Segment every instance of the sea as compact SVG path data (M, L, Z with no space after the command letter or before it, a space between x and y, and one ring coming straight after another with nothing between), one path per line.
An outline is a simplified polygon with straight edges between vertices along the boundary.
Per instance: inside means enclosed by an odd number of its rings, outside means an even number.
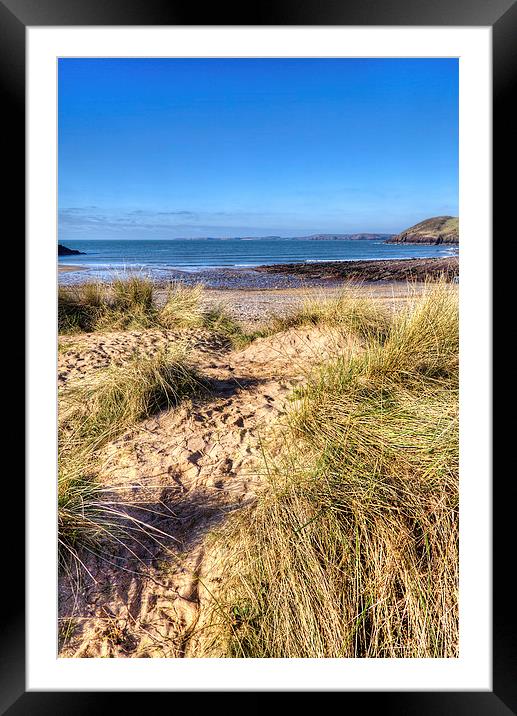
M446 245L389 244L383 239L314 239L273 237L269 238L222 238L146 240L72 240L60 241L69 248L81 251L81 255L59 256L59 264L80 267L85 270L60 273L59 280L63 283L88 280L104 280L112 278L114 274L138 271L157 280L187 279L189 283L220 275L252 275L254 266L286 263L443 257L457 255L457 247Z

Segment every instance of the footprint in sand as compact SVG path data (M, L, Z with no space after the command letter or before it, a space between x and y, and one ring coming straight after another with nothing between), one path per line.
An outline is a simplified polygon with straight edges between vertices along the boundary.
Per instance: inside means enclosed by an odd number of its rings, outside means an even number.
M75 599L79 627L76 636L62 652L62 656L99 655L101 651L111 656L196 656L189 646L205 603L200 596L199 575L215 584L222 576L217 565L203 550L205 538L231 511L253 499L262 476L260 438L285 411L287 397L302 361L317 361L327 347L317 329L301 334L292 331L285 335L259 339L242 351L224 354L221 358L193 353L201 372L209 370L214 382L212 396L194 405L164 412L106 448L103 455L111 468L101 475L108 487L116 486L112 499L125 509L124 499L135 499L144 494L159 515L148 514L147 519L163 531L163 551L158 555L155 541L141 536L134 546L135 558L125 556L129 572L119 570L107 561L88 559L88 567L97 581L74 598L60 598L61 618L69 617ZM104 334L101 342L93 335L79 351L59 355L59 379L62 384L81 369L87 372L105 361L121 360L138 346L147 345L153 351L166 337L139 331L124 336ZM106 608L124 625L122 630L112 629L112 641L102 635L106 629ZM238 383L227 375L232 372L245 378Z

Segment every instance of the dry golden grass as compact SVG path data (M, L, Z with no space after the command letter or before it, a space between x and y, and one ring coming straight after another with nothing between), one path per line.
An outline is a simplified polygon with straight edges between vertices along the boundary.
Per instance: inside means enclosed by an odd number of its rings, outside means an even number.
M190 287L177 282L169 284L164 305L160 307L155 303L153 283L147 277L136 276L128 278L117 278L106 284L90 283L58 287L58 331L65 334L111 330L127 330L151 328L179 329L204 328L227 338L230 344L241 345L252 339L231 316L222 304L214 304L209 307L203 305L204 288L200 283Z
M280 444L280 457L267 458L268 481L255 505L242 511L223 532L226 547L225 581L218 599L207 654L235 657L419 657L453 657L458 655L458 314L456 288L444 283L428 287L420 297L412 297L406 308L394 316L385 337L371 337L362 356L340 358L321 369L298 395Z
M284 316L273 318L268 326L261 333L268 335L297 326L315 326L335 328L367 338L375 338L382 339L386 334L389 326L390 314L383 303L371 297L358 294L359 285L353 282L347 282L343 287L338 295L330 298L315 290L310 293L299 308Z
M111 366L77 382L63 391L60 397L59 424L59 458L58 511L60 543L68 553L77 556L77 550L98 548L100 543L114 538L121 527L120 515L114 515L113 506L106 502L105 495L96 478L99 468L96 462L96 452L100 447L140 421L161 410L177 405L180 401L206 389L207 384L191 366L183 349L177 348L150 356L137 355L120 366Z
M159 352L151 356L137 354L120 365L113 365L94 373L87 379L83 378L63 391L60 401L60 427L63 437L69 444L73 441L82 448L87 445L95 449L141 420L161 410L177 404L182 398L198 392L205 385L196 372L188 363L184 350L177 346L175 348Z
M166 301L160 312L160 324L167 328L182 327L198 327L203 325L204 319L204 312L201 305L201 301L203 294L203 287L200 283L192 287L186 286L180 283L173 283L168 287Z

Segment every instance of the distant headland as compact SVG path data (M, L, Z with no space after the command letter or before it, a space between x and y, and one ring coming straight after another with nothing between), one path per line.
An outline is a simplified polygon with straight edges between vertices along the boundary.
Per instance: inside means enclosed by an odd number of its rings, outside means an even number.
M60 256L81 255L85 253L78 250L72 249L69 248L61 244L58 244L58 256Z
M387 243L396 243L429 244L435 245L442 244L459 244L459 221L458 217L446 216L439 216L427 219L409 228L397 235L387 240Z

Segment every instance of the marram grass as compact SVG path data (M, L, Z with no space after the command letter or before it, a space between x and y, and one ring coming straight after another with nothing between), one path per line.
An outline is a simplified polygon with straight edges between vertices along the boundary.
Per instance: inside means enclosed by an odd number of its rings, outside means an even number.
M214 608L213 621L204 638L205 656L270 658L357 657L437 658L458 656L458 311L456 290L444 283L427 287L422 297L413 297L407 308L393 317L387 336L370 340L362 357L338 359L319 371L299 393L287 427L278 442L274 459L267 458L268 481L254 505L244 510L226 527L222 537L226 545L225 580Z
M99 548L100 544L116 540L122 522L121 517L106 500L106 489L102 488L97 478L99 467L96 453L103 445L158 411L177 405L180 401L206 390L208 384L190 365L182 348L158 353L150 357L137 354L124 364L103 369L63 390L60 396L59 423L59 459L58 504L59 537L63 556L70 555L76 556L81 548L91 551Z
M142 275L126 278L117 278L105 284L90 282L69 286L60 286L58 292L58 328L60 333L67 334L108 330L137 330L149 328L178 329L203 328L225 337L233 344L240 345L248 340L240 325L230 315L222 304L214 304L208 308L203 303L204 291L203 285L186 286L178 282L171 283L167 288L164 305L159 306L155 299L152 280Z
M345 332L352 333L369 339L374 338L382 339L386 335L389 325L390 314L380 302L371 297L359 297L356 292L357 286L351 282L347 282L336 296L328 298L320 295L315 291L308 295L300 307L288 314L273 321L272 328L276 331L298 326L319 326L323 328L338 328Z
M182 399L198 392L206 385L187 361L183 350L177 347L173 350L159 352L151 356L136 354L129 360L119 365L113 365L93 373L89 379L83 378L65 389L60 397L60 429L69 444L74 441L82 448L88 445L95 449L141 420L163 409L174 406Z
M354 657L440 658L458 656L458 319L457 288L443 282L427 286L422 295L411 294L401 310L392 315L367 299L356 299L347 292L330 302L309 301L298 312L272 327L270 332L295 325L334 327L363 337L363 353L338 357L318 369L298 391L284 427L265 456L266 481L255 503L234 514L217 538L224 547L223 580L214 600L213 621L203 625L200 656L275 658ZM203 382L181 353L145 358L137 356L128 364L98 372L96 376L63 391L60 407L59 533L62 552L80 561L82 552L97 551L104 545L123 539L124 519L109 502L97 478L95 455L99 447L154 412L173 404L203 388ZM211 312L201 307L202 290L171 286L164 308L158 308L145 288L133 285L106 292L91 287L64 302L66 319L81 330L95 330L117 319L125 327L139 321L165 326L208 326L230 335L236 329L223 311Z

